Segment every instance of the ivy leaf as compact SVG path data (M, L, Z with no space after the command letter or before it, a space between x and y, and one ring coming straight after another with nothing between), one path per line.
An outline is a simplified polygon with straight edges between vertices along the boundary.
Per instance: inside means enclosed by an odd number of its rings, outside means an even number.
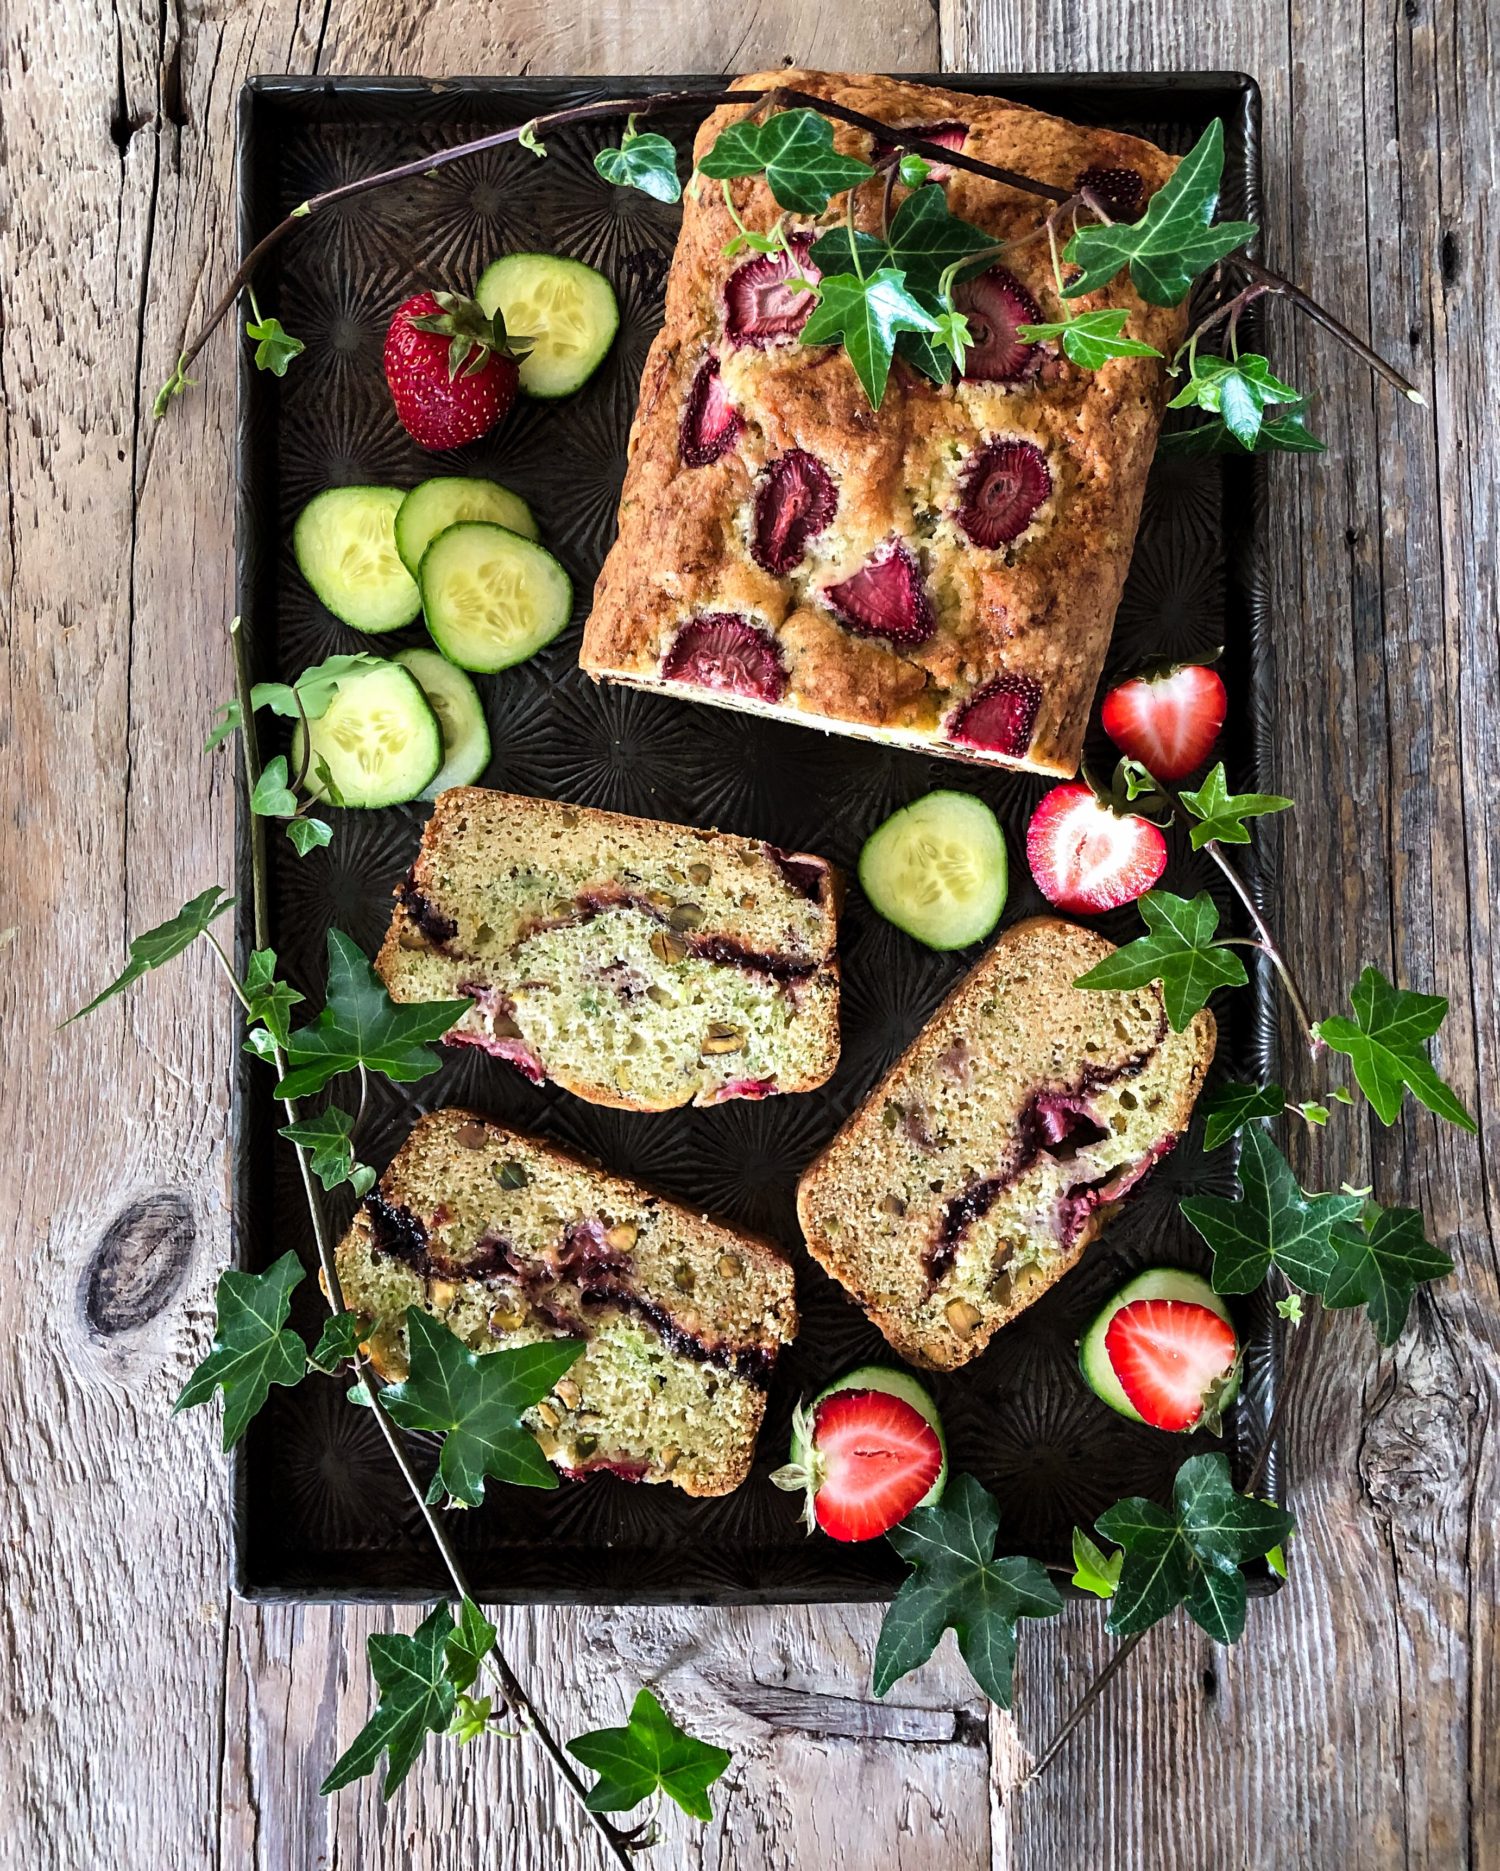
M326 1318L315 1347L308 1357L309 1365L325 1374L333 1375L356 1356L360 1339L369 1324L363 1315L343 1310Z
M936 319L909 293L899 273L885 267L864 278L851 274L824 276L820 286L820 299L805 323L800 337L805 344L842 341L872 407L878 409L883 398L897 334L903 331L930 333L936 329Z
M437 1479L457 1506L476 1506L483 1500L487 1475L518 1485L555 1489L559 1479L530 1432L520 1423L521 1412L540 1401L585 1348L582 1340L552 1339L476 1355L448 1329L415 1306L406 1315L410 1349L409 1375L403 1382L386 1387L382 1401L392 1419L404 1427L444 1434Z
M1072 1537L1072 1550L1075 1567L1072 1584L1102 1599L1110 1599L1118 1588L1124 1557L1121 1551L1107 1556L1087 1533L1075 1526Z
M224 1399L223 1449L232 1448L267 1398L272 1385L294 1386L308 1368L305 1344L295 1332L285 1329L292 1291L305 1276L296 1252L289 1250L263 1274L249 1274L230 1270L221 1275L217 1286L215 1336L210 1354L197 1366L173 1405L174 1413L207 1401L220 1389Z
M954 1629L962 1657L984 1694L1002 1708L1010 1705L1017 1622L1020 1617L1045 1618L1061 1611L1062 1600L1042 1567L1030 1558L993 1556L1000 1515L996 1502L972 1476L954 1476L938 1504L915 1510L887 1536L899 1555L914 1567L885 1614L877 1642L873 1681L875 1694L882 1697L896 1682L929 1658L947 1628Z
M1234 951L1214 941L1219 912L1207 890L1188 900L1161 889L1143 895L1138 904L1149 933L1118 949L1073 983L1080 988L1115 991L1161 981L1168 1019L1174 1032L1183 1030L1217 988L1244 985L1248 979L1242 963Z
M914 151L904 151L899 157L897 167L898 178L903 185L910 189L919 189L930 177L932 165L924 158Z
M399 1005L393 1002L362 951L345 933L331 928L328 933L329 960L326 1004L314 1023L291 1033L285 1048L290 1068L275 1092L283 1100L319 1092L336 1075L362 1065L399 1083L420 1080L436 1070L440 1061L427 1043L443 1036L472 1004L468 999Z
M301 993L276 976L277 956L273 948L252 951L242 986L249 1004L246 1016L248 1022L264 1027L277 1044L284 1046L288 1043L291 1009L305 999Z
M600 1777L585 1797L589 1811L604 1813L628 1810L657 1792L663 1792L689 1815L706 1823L713 1817L707 1789L726 1772L732 1757L727 1750L698 1740L674 1724L651 1689L642 1687L636 1695L626 1727L595 1730L567 1742L569 1752Z
M594 165L600 176L613 185L634 188L662 202L675 202L681 197L681 184L677 171L675 150L669 139L657 133L637 133L633 115L629 120L619 147L600 150L594 157Z
M1232 794L1228 791L1224 765L1220 761L1210 770L1199 790L1180 792L1181 802L1191 815L1199 821L1191 830L1191 846L1196 851L1212 840L1224 844L1248 844L1252 837L1244 819L1276 813L1291 808L1293 801L1281 796L1258 793Z
M1016 335L1022 342L1033 343L1060 340L1066 357L1083 368L1096 370L1112 359L1137 356L1162 356L1161 352L1149 344L1122 336L1130 314L1125 308L1105 308L1078 314L1063 321L1018 325Z
M251 691L251 704L254 709L268 708L275 714L291 720L299 718L298 697L302 703L300 712L310 720L321 718L331 702L342 679L353 672L381 667L387 660L367 652L335 654L304 671L294 684L271 682L256 684ZM231 701L223 705L206 744L207 751L239 727L241 718L238 702Z
M1203 1148L1207 1151L1216 1149L1254 1120L1279 1116L1286 1107L1285 1094L1281 1087L1273 1083L1262 1086L1245 1083L1228 1083L1207 1093L1199 1103L1205 1119Z
M516 135L519 146L526 149L537 158L545 158L547 154L546 146L539 138L536 126L536 119L532 119L522 126Z
M310 1166L326 1191L351 1180L355 1166L353 1143L354 1118L350 1113L336 1106L330 1106L316 1115L282 1127L278 1134L311 1151Z
M995 237L951 214L944 188L935 184L908 195L895 212L885 239L861 231L852 243L848 228L840 225L823 232L811 250L811 257L822 273L873 272L885 267L902 273L909 290L939 294L945 271L974 253L993 246Z
M306 856L312 849L326 846L331 842L332 829L325 821L312 817L293 817L286 826L286 832L300 857Z
M1366 1305L1380 1345L1391 1346L1399 1339L1408 1316L1412 1295L1418 1285L1453 1272L1453 1260L1426 1239L1422 1214L1414 1208L1378 1209L1371 1204L1357 1223L1335 1227L1331 1238L1338 1258L1322 1292L1325 1305L1337 1309Z
M178 956L206 931L217 918L233 906L235 898L223 896L222 887L216 885L187 902L173 917L136 937L130 943L126 968L111 983L88 1003L61 1023L64 1027L87 1014L146 974Z
M475 1681L485 1660L495 1647L496 1627L487 1620L477 1604L466 1596L461 1599L458 1618L446 1641L445 1650L448 1678L458 1690L467 1690Z
M1303 399L1281 407L1271 420L1263 420L1255 444L1255 452L1326 452L1326 445L1311 434L1303 420L1308 401ZM1163 452L1187 455L1205 455L1238 450L1243 446L1230 432L1224 421L1220 420L1162 435L1158 443Z
M266 764L255 785L250 802L252 812L258 816L285 819L293 818L298 808L297 797L288 784L288 765L285 755L277 755Z
M241 712L237 701L231 701L222 705L212 720L210 730L204 744L204 752L211 753L241 726Z
M324 1780L319 1792L327 1795L372 1771L383 1751L387 1757L381 1797L388 1799L406 1776L428 1734L444 1729L453 1715L457 1692L447 1670L447 1644L454 1628L448 1605L438 1603L410 1637L399 1633L370 1635L366 1645L370 1665L381 1692L374 1714Z
M1096 1530L1122 1549L1121 1575L1108 1618L1108 1629L1121 1636L1151 1627L1180 1603L1216 1642L1229 1643L1240 1635L1245 1621L1246 1591L1241 1566L1286 1541L1295 1526L1292 1517L1270 1503L1241 1495L1233 1489L1226 1456L1216 1453L1191 1458L1182 1464L1174 1482L1172 1512L1138 1496L1121 1501L1097 1520Z
M257 321L253 319L246 324L246 335L257 343L253 359L257 368L264 371L268 370L278 378L284 377L289 364L306 349L304 342L286 332L277 318L268 316Z
M1274 377L1266 357L1248 352L1231 358L1210 354L1195 355L1188 381L1166 407L1171 408L1198 407L1220 416L1231 438L1249 452L1256 449L1266 408L1293 405L1299 408L1305 403L1294 387Z
M1144 215L1137 222L1082 226L1069 242L1062 257L1083 271L1066 289L1067 297L1078 297L1104 287L1127 265L1136 290L1150 304L1170 307L1183 301L1197 275L1248 241L1258 229L1249 222L1212 223L1217 203L1224 156L1223 123L1215 118L1164 185L1151 197Z
M1321 1292L1335 1265L1335 1252L1330 1233L1336 1224L1352 1221L1360 1213L1361 1197L1347 1194L1309 1194L1300 1189L1284 1157L1261 1125L1253 1124L1245 1130L1240 1165L1241 1198L1235 1201L1219 1196L1191 1197L1180 1204L1182 1214L1213 1250L1212 1283L1220 1293L1247 1293L1257 1288L1273 1264L1304 1290Z
M1409 1089L1423 1106L1468 1132L1478 1129L1468 1112L1433 1067L1425 1044L1437 1031L1449 1008L1446 998L1395 988L1377 969L1367 966L1350 993L1355 1019L1338 1016L1318 1022L1314 1030L1335 1051L1348 1055L1359 1087L1383 1123L1391 1125L1399 1113L1404 1089Z
M490 1696L474 1697L461 1693L456 1698L455 1712L444 1732L461 1746L468 1745L486 1732L490 1724L493 1702Z
M762 124L743 121L724 130L697 166L702 174L719 180L763 173L776 203L784 209L805 213L822 213L833 195L869 179L876 173L869 164L841 154L835 149L831 122L815 111L802 108L775 113Z
M1303 1319L1303 1296L1294 1290L1275 1302L1275 1309L1278 1315L1295 1327L1301 1324Z

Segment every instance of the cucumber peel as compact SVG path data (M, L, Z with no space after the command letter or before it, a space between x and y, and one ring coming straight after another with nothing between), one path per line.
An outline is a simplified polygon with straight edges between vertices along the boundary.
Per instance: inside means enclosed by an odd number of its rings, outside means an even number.
M1202 1306L1233 1327L1233 1321L1224 1299L1200 1276L1183 1268L1157 1267L1144 1270L1119 1288L1094 1319L1079 1344L1079 1364L1084 1380L1097 1398L1127 1419L1145 1424L1145 1419L1131 1403L1110 1362L1105 1343L1110 1323L1123 1307L1140 1300L1166 1300ZM1203 1416L1195 1427L1213 1428L1239 1392L1242 1365L1238 1356L1232 1372L1205 1408Z
M866 840L859 859L859 880L868 900L881 916L930 948L943 951L965 947L989 935L1000 919L1008 892L1008 862L1004 835L991 808L974 795L940 788L890 815Z
M830 1384L810 1401L794 1407L789 1462L771 1475L772 1483L785 1492L804 1492L803 1520L809 1534L817 1530L814 1500L824 1478L814 1436L818 1407L828 1398L850 1391L879 1391L899 1399L915 1410L937 1435L942 1458L937 1476L916 1507L932 1506L942 1497L948 1477L948 1448L939 1411L925 1387L908 1372L885 1366L865 1365Z

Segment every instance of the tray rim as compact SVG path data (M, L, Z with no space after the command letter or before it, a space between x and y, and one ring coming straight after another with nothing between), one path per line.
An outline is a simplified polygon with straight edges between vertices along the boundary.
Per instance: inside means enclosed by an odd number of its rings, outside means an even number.
M715 92L735 74L701 73L471 74L452 76L264 73L247 76L238 90L235 109L235 215L239 250L247 253L258 237L255 160L256 116L284 101L343 97L387 103L436 95L491 104L508 96L644 95L666 90ZM1065 91L1123 100L1175 95L1233 100L1243 152L1245 214L1262 226L1262 93L1254 75L1230 68L1152 72L892 72L884 75L910 83L984 95L1014 93L1023 104ZM1257 454L1231 464L1244 498L1245 521L1226 534L1226 604L1245 633L1248 716L1244 740L1250 783L1261 787L1268 769L1272 644L1267 593L1252 564L1254 544L1264 533L1268 479L1266 459ZM746 1605L885 1603L894 1595L894 1584L855 1581L836 1594L797 1584L696 1592L513 1589L479 1594L486 1605L723 1608ZM250 1460L244 1440L229 1453L230 1589L236 1598L254 1604L409 1604L430 1602L443 1588L275 1583L253 1572L250 1561ZM264 386L243 343L237 350L234 463L236 607L254 657L252 542L247 502L254 477L256 411ZM251 1171L252 1102L265 1096L264 1084L251 1079L235 1044L229 1119L230 1268L250 1268L244 1211ZM235 951L242 972L255 945L250 885L253 854L265 842L264 822L251 814L243 764L235 763ZM1257 1055L1274 1075L1279 1061L1279 1033L1271 968L1263 954L1255 955L1250 984ZM1266 1459L1262 1486L1267 1497L1284 1504L1288 1486L1283 1432L1277 1432ZM1268 1408L1275 1409L1283 1380L1285 1330L1271 1322L1265 1384ZM1259 912L1265 912L1270 881L1264 848L1255 843L1244 880ZM1279 1593L1283 1581L1262 1562L1245 1571L1252 1598ZM1263 326L1263 307L1255 305L1241 322L1254 338ZM1082 1597L1064 1582L1064 1596ZM1249 248L1260 256L1259 234Z

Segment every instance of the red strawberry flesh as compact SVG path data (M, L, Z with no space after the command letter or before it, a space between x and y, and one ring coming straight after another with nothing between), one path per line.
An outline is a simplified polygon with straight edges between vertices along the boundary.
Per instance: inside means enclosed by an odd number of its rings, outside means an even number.
M1111 689L1104 700L1102 715L1103 728L1122 753L1142 762L1158 780L1173 782L1186 777L1206 761L1223 725L1227 709L1227 693L1218 672L1203 665L1187 664L1159 676L1134 678Z
M1232 1373L1239 1347L1232 1326L1209 1308L1189 1301L1143 1298L1121 1308L1110 1322L1105 1335L1105 1354L1130 1403L1150 1426L1175 1432L1190 1429L1200 1420L1206 1400Z
M1029 374L1040 354L1040 346L1023 342L1016 336L1018 326L1040 322L1041 312L1028 290L1007 269L997 266L955 288L954 303L967 319L972 338L962 373L964 380L1011 383Z
M732 446L741 428L740 416L730 403L721 381L719 359L709 356L700 366L693 379L680 429L679 447L682 460L689 467L707 466L718 459Z
M763 346L775 340L798 335L812 309L813 297L803 290L790 288L785 282L796 275L816 284L822 273L810 258L813 237L800 234L791 238L791 253L758 254L737 267L726 282L726 330L733 344Z
M1094 194L1113 221L1135 222L1140 217L1145 205L1145 186L1143 177L1131 167L1095 165L1085 169L1075 178L1074 189Z
M824 595L841 623L854 635L887 638L900 645L918 645L930 639L935 628L935 619L916 559L903 541L893 537L882 544L859 571L837 585L825 588Z
M833 1538L844 1541L869 1540L885 1534L915 1508L935 1482L942 1465L942 1448L936 1431L911 1404L882 1390L844 1390L824 1399L816 1409L812 1438L823 1476L813 1500L818 1525Z
M948 719L947 737L960 744L1013 757L1022 757L1029 747L1042 696L1041 686L1033 677L1006 673L983 687Z
M1057 907L1083 914L1097 913L1133 901L1155 885L1166 866L1167 844L1159 828L1141 817L1117 814L1101 803L1085 783L1068 783L1049 790L1035 810L1027 832L1027 858L1034 880L1044 896Z
M961 482L958 523L973 543L989 550L1012 543L1026 531L1035 515L1052 493L1053 478L1044 453L1034 444L1020 439L1003 438L992 441L972 457Z
M953 119L926 125L902 126L899 133L906 139L925 141L953 151L961 149L968 132L968 125ZM871 157L875 165L880 165L901 151L902 146L892 138L876 136ZM939 183L948 180L952 173L952 166L930 162L928 181Z
M831 476L818 459L804 450L792 449L770 464L756 494L751 552L757 564L775 575L786 575L801 561L808 541L829 524L837 505L837 494Z
M738 613L699 613L680 628L662 662L662 677L771 704L780 699L788 680L778 647L767 633Z

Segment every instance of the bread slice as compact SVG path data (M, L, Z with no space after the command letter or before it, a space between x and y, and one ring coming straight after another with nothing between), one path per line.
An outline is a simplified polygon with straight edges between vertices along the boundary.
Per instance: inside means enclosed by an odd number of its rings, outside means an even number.
M353 1220L336 1254L345 1305L371 1318L367 1352L381 1376L399 1380L407 1370L405 1311L421 1305L478 1353L557 1336L582 1336L588 1346L550 1396L524 1416L548 1458L570 1476L606 1471L630 1480L673 1483L691 1495L719 1495L735 1489L748 1475L772 1369L797 1325L792 1269L771 1243L704 1218L554 1146L501 1127L462 1109L447 1108L421 1118Z
M1071 1268L1125 1198L1184 1132L1215 1045L1215 1020L1201 1011L1181 1034L1170 1032L1159 985L1112 993L1077 989L1074 980L1114 950L1101 935L1050 916L1019 923L1000 938L806 1172L798 1188L799 1215L811 1254L856 1298L900 1355L921 1366L950 1369L978 1356L995 1332Z
M827 861L756 840L470 787L445 791L436 802L375 967L398 1002L472 996L476 1004L446 1037L507 1059L538 1082L548 1077L590 1102L638 1111L812 1089L831 1075L839 1055L838 877Z

